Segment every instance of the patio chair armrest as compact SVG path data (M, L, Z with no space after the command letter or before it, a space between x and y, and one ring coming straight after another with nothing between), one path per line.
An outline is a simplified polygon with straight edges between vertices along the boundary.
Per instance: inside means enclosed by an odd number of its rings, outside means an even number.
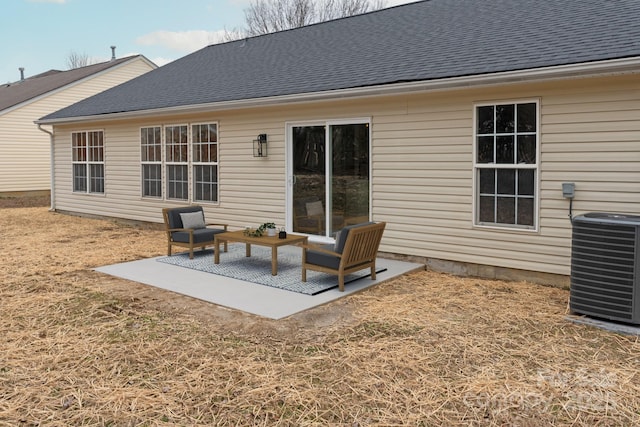
M333 256L340 258L342 258L343 255L340 253L328 250L316 245L312 244L300 244L299 246L303 248L303 249L307 249Z
M207 223L204 225L209 226L219 226L223 227L226 232L228 225L229 224L217 223Z

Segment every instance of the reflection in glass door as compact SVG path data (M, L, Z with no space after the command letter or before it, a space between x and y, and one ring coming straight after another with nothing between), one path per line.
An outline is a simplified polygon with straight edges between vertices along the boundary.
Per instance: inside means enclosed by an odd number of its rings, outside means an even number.
M293 232L298 233L317 235L324 235L326 221L324 207L326 200L326 166L325 153L326 149L325 126L303 126L292 128L293 177L293 189L292 194L293 204L292 208L293 222Z
M370 218L369 195L369 123L332 124L325 125L297 126L291 128L292 178L291 200L292 232L329 237L334 237L336 232L346 225L366 221Z

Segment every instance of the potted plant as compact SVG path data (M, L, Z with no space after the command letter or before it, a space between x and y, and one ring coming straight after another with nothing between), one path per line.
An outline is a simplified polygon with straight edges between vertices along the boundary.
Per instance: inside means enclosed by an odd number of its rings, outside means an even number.
M244 231L244 235L254 237L260 237L265 233L269 236L276 236L276 227L274 222L270 222L268 223L264 223L254 230L248 227Z
M263 230L266 230L267 236L271 236L271 237L276 235L276 228L275 223L271 222L267 222L269 223L264 223L259 227Z

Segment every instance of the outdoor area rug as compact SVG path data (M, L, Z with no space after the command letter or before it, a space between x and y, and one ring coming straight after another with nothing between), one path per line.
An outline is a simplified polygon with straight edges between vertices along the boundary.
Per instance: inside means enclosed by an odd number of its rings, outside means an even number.
M315 295L338 287L338 276L307 270L307 282L301 282L301 250L297 248L293 250L282 250L285 248L279 248L278 255L278 273L275 277L271 275L271 248L256 246L251 246L251 257L245 257L245 244L229 244L228 252L220 252L220 264L214 264L212 249L194 251L194 259L190 259L187 251L176 255L157 258L156 261L223 276L308 295ZM364 269L358 272L345 276L345 284L369 276L370 270ZM376 273L384 272L387 268L383 268L376 271Z

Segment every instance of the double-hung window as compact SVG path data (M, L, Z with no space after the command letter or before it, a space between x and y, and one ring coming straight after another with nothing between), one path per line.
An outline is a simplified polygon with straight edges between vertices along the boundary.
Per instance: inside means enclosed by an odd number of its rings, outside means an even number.
M161 127L153 127L141 128L141 157L142 179L142 193L143 197L147 197L162 198L162 142Z
M193 155L192 159L193 167L193 200L198 201L213 202L217 202L218 198L218 157L217 128L217 124L196 124L192 126L192 149Z
M72 170L73 192L104 194L105 171L104 162L104 136L103 131L72 132Z
M140 129L141 175L142 197L174 200L204 202L217 202L219 193L218 178L218 125L214 123L174 125L144 127Z
M189 184L188 149L188 125L176 125L174 126L166 126L164 130L165 138L167 198L177 200L188 200L189 196L188 191Z
M538 138L538 103L534 101L525 102L483 105L477 105L475 111L475 152L474 173L476 195L475 224L480 225L530 229L535 229L537 225Z

